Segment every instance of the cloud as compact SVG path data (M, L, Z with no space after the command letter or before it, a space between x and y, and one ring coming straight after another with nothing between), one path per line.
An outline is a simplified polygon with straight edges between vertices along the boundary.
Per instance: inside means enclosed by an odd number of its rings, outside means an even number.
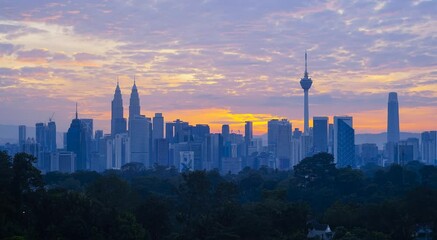
M48 50L44 49L33 49L31 50L25 50L19 51L16 53L17 59L18 61L33 62L37 62L41 63L42 62L46 62L50 56L50 54Z
M4 43L0 43L0 57L10 55L16 51L19 47L18 46L14 46L13 44Z
M95 54L83 53L77 53L75 54L74 55L74 59L77 61L89 61L102 60L106 59L102 56L96 55Z
M71 111L64 110L58 103L70 104L76 101L82 102L84 114L98 118L102 128L109 129L108 112L117 77L119 77L126 106L133 76L136 76L144 112L168 112L170 117L188 112L197 118L204 112L212 111L217 119L222 114L228 118L215 120L211 117L203 120L217 125L221 121L230 121L241 127L230 115L255 114L260 122L277 116L290 118L299 127L303 116L303 92L298 83L304 72L303 55L306 48L309 54L309 72L314 82L310 92L310 115L333 115L354 114L357 118L369 120L371 115L385 111L388 91L398 91L402 107L419 109L425 114L436 113L437 91L436 81L437 49L435 42L437 20L433 11L437 5L435 1L292 1L224 1L220 0L198 1L143 1L139 0L119 1L78 0L74 1L40 2L2 1L0 7L7 10L0 20L0 60L2 77L14 80L13 85L20 88L11 88L1 94L11 100L8 110L20 103L16 101L22 92L30 99L44 98L48 106L61 108L59 115L69 116ZM374 128L362 123L355 126L370 131L384 131L384 124L376 123ZM20 106L22 113L14 111L20 119L26 118L26 106ZM27 108L39 108L35 101L29 101ZM403 111L407 118L413 116L413 111ZM69 127L66 117L59 126ZM430 126L425 120L418 119L423 125ZM7 107L0 106L1 112Z

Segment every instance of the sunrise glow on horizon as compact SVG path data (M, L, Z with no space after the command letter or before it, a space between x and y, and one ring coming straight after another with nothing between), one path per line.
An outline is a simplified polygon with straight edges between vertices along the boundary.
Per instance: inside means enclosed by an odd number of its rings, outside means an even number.
M418 132L435 129L437 125L437 58L435 2L430 1L242 1L116 1L1 1L0 33L0 124L33 126L37 122L46 122L53 113L59 131L67 131L78 101L80 117L95 119L95 129L110 131L111 102L118 77L123 97L126 118L134 75L141 100L141 113L151 118L155 112L162 112L167 123L179 119L195 124L210 124L212 132L220 132L222 124L229 124L234 132L244 132L244 121L253 121L255 135L267 133L267 121L274 118L288 118L295 128L303 129L303 91L299 84L304 72L304 51L308 50L308 72L314 83L309 92L310 116L328 116L349 115L354 116L354 127L357 133L378 133L386 131L388 92L398 92L401 132Z

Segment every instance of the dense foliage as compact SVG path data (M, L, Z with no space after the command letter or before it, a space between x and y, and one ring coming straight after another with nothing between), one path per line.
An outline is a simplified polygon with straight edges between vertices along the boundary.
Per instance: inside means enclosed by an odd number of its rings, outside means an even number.
M33 166L35 158L22 152L12 157L0 151L0 239L187 239L264 239L307 239L307 221L314 220L329 224L336 233L334 239L397 239L411 239L417 225L428 225L437 233L437 168L414 162L403 167L396 165L385 168L367 166L361 170L348 168L336 169L331 155L324 153L303 160L290 172L276 171L265 168L258 170L245 169L237 175L220 176L216 171L207 172L201 171L179 174L173 169L166 169L159 166L152 170L146 170L139 164L128 164L120 170L111 170L101 174L94 172L78 172L71 174L54 172L43 175Z

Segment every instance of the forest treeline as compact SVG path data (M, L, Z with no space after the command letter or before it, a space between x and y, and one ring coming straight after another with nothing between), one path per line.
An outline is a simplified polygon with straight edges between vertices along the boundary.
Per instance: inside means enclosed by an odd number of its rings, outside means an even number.
M412 162L404 166L394 165L384 168L376 166L367 166L360 170L348 168L337 169L331 154L321 153L303 160L291 171L277 171L265 168L257 170L245 169L238 174L221 176L217 171L198 171L179 174L175 169L167 169L157 166L152 170L146 169L140 164L133 163L125 165L121 170L111 170L100 174L96 172L78 172L70 174L53 172L42 175L33 165L35 158L22 152L12 157L0 151L0 239L156 239L263 240L307 239L308 227L306 222L313 220L330 225L335 234L333 239L346 240L362 239L367 240L410 239L418 226L428 226L434 230L434 240L437 230L437 167L425 166L418 162Z

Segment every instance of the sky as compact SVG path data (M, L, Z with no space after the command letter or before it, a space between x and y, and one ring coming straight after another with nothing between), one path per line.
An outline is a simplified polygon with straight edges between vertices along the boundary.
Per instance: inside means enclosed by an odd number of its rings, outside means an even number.
M303 127L303 92L299 83L304 71L304 51L308 50L308 70L313 83L310 93L310 116L352 115L357 133L370 133L385 132L386 126L388 92L398 92L400 111L401 131L415 132L437 130L437 1L415 0L370 1L366 0L319 1L261 0L119 0L109 1L87 0L54 1L46 0L1 0L0 5L0 124L24 124L32 127L36 122L47 122L53 113L59 131L66 131L74 115L76 101L79 106L79 118L95 118L94 128L109 131L111 102L118 77L122 91L126 118L128 113L129 96L135 75L140 96L142 113L151 118L155 112L162 112L167 122L178 118L193 124L210 124L212 131L219 131L221 124L229 124L234 132L243 131L244 121L253 121L255 134L266 133L266 122L273 118L286 118L292 121L293 127Z

